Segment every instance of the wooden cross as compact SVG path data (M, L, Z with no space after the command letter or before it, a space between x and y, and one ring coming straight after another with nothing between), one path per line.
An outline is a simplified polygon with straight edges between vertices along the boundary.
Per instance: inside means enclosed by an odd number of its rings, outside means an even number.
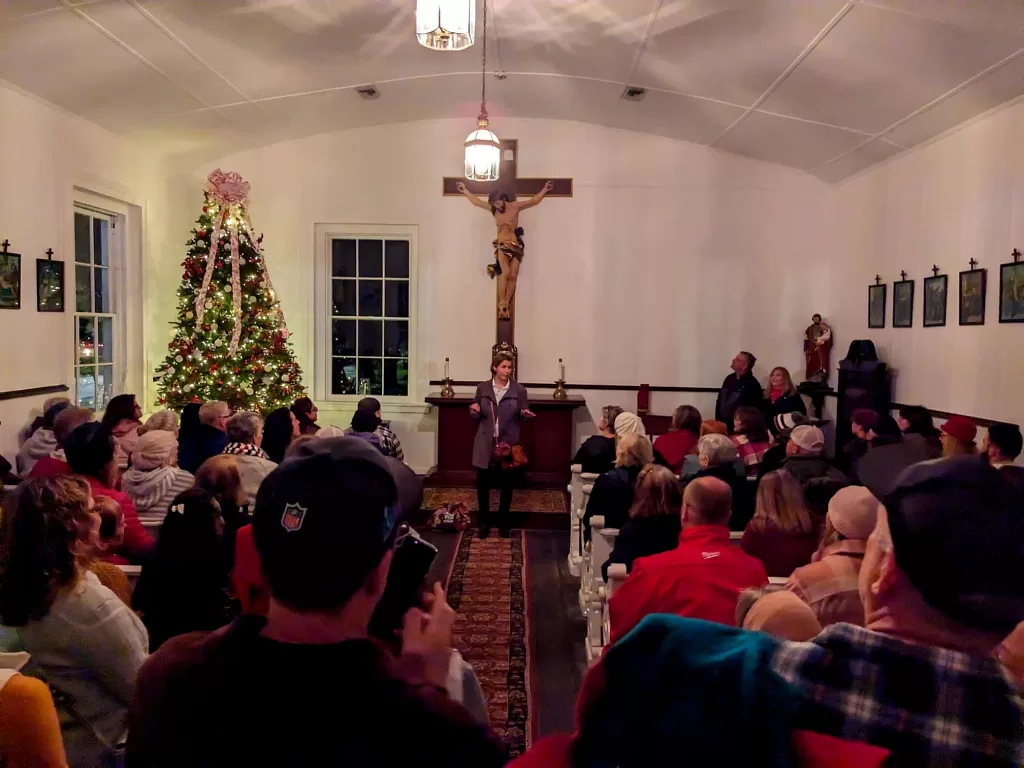
M907 274L905 271L901 271L900 273L901 277L901 280L905 281L907 276Z
M53 249L49 248L45 253L46 253L48 260L52 261L52 257L54 253Z
M573 178L518 178L518 139L501 139L501 159L499 169L499 177L496 181L484 182L471 180L461 177L444 177L442 181L442 195L447 196L462 196L455 186L459 183L464 183L468 191L472 194L485 197L495 190L505 194L510 199L533 196L541 191L547 181L553 181L553 189L546 194L546 198L563 197L573 197ZM509 308L509 318L496 320L496 345L506 344L514 347L515 296Z
M7 253L10 246L10 244L9 240L5 239L1 244L0 242L0 248L2 248L2 253Z
M881 283L881 277L878 275L876 275L875 279L875 283L876 285L880 285Z
M1013 258L1015 263L1019 261L1022 254L1020 250L1015 247L1011 254Z
M976 259L972 258L969 260L969 264L971 271L974 271L976 266L979 262Z
M932 268L933 276L938 276L939 272L939 268L935 265L934 264Z

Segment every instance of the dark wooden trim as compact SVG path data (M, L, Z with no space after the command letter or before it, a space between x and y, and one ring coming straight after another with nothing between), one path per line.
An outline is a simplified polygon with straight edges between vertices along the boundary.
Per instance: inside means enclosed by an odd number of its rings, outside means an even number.
M567 383L565 386L566 390L591 391L595 390L616 391L640 391L640 385L616 385ZM666 386L650 386L648 390L655 392L719 393L721 387L688 387ZM549 388L554 389L554 382L535 383L519 382L528 389L538 389ZM480 381L451 381L452 386L476 387ZM445 383L441 380L433 380L428 383L432 386L441 386Z
M63 385L53 385L0 392L0 401L17 399L61 392L67 392L70 387Z
M967 415L970 418L976 422L978 426L983 427L987 429L996 424L1007 423L1002 421ZM928 408L929 413L934 417L947 419L954 415L958 415L962 416L967 414L958 414L936 409ZM906 404L895 402L889 404L890 410L898 410L907 406ZM834 391L826 393L826 397L838 398L838 393Z

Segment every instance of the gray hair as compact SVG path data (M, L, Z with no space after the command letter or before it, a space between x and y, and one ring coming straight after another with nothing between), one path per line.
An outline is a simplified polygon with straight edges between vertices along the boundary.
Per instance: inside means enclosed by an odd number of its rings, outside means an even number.
M239 443L254 443L257 436L261 433L263 426L263 421L258 414L248 411L240 411L229 419L226 426L226 433L229 441Z
M140 436L146 432L159 430L170 432L177 435L179 430L178 419L176 414L168 410L164 410L152 414L142 426L137 429Z
M700 460L707 458L709 467L732 464L738 457L738 451L728 436L716 434L709 434L699 439L698 452Z
M230 414L230 408L226 402L222 401L210 401L205 403L200 407L198 415L200 423L210 425L219 418L226 416Z

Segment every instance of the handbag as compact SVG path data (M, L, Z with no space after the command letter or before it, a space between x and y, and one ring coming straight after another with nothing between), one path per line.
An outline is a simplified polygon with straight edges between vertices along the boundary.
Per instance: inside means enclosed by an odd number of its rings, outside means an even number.
M443 531L462 531L470 526L470 515L465 504L457 502L444 504L432 513L428 525L432 530Z
M490 463L492 468L506 469L516 469L528 464L528 457L521 445L511 445L506 442L499 442L495 437L495 444L493 449ZM493 402L491 402L492 419L497 423L497 418Z

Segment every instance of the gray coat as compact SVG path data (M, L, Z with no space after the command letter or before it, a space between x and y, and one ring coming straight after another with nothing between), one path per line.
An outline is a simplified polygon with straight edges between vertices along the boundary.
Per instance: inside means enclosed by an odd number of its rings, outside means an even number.
M510 379L509 389L499 404L495 404L495 398L491 379L477 385L473 402L480 406L480 413L471 413L471 417L479 423L473 444L472 465L483 470L489 467L495 443L493 412L497 415L499 431L497 440L514 446L520 443L520 412L529 408L527 389L515 381Z

